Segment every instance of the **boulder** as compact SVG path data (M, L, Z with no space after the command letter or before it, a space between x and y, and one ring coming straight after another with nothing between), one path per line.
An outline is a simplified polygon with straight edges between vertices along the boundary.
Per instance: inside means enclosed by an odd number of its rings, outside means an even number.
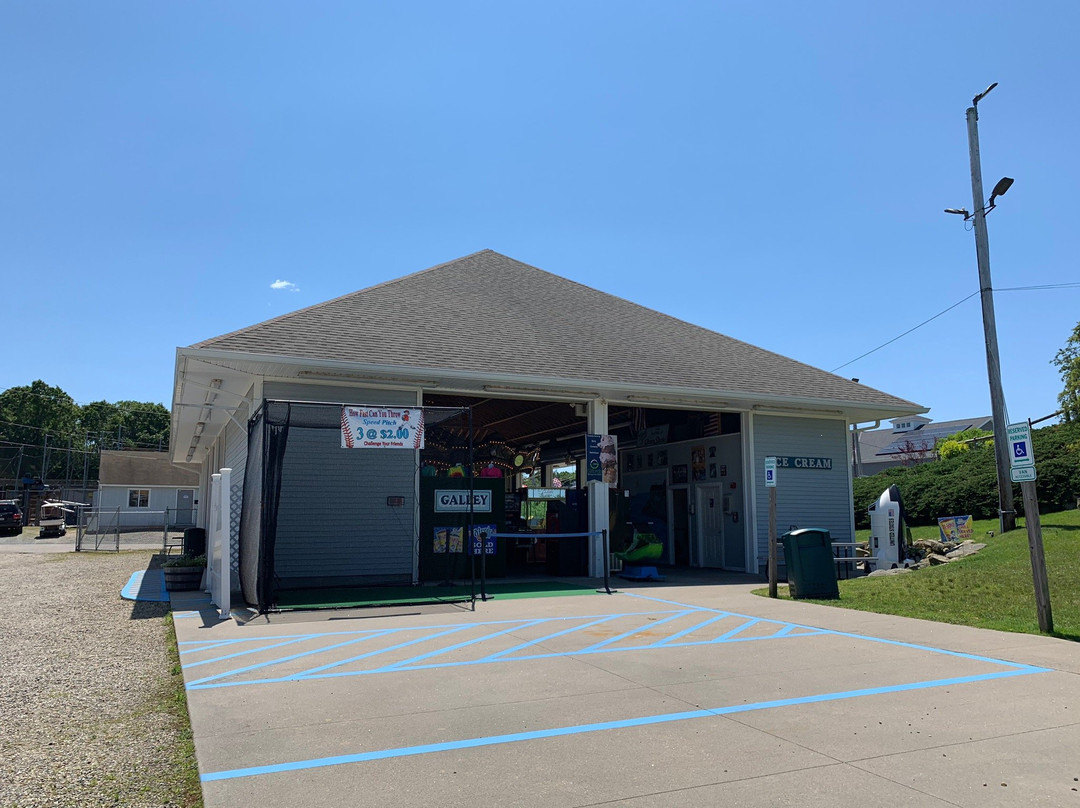
M920 549L926 554L934 553L943 555L951 549L944 543L939 541L928 539L922 539L912 542L912 547Z
M898 568L886 569L880 569L869 573L867 577L877 577L907 573L911 572L911 568L899 567Z
M935 566L949 563L952 559L944 555L935 553L928 555L927 560L931 566Z
M963 558L974 554L986 547L986 543L976 543L973 541L969 540L964 542L955 549L946 554L949 559L954 559Z

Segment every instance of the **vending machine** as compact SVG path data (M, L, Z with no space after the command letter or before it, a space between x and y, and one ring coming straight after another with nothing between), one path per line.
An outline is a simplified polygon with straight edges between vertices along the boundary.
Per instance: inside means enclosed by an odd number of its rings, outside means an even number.
M899 489L896 485L892 485L882 493L877 502L869 505L870 531L869 548L870 556L878 559L876 565L876 569L888 569L906 566L907 552L905 537L907 532L903 505Z

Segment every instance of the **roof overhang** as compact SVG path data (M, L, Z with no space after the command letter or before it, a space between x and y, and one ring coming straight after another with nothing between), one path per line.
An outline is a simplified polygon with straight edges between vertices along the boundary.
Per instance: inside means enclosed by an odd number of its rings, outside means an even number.
M646 386L608 381L593 381L526 374L502 374L273 355L265 355L198 348L178 348L177 352L173 394L171 455L174 462L202 462L209 446L241 408L250 413L258 403L250 399L259 379L289 380L332 385L448 393L478 394L493 397L580 402L602 399L611 403L645 407L825 417L856 423L928 412L918 405L902 408L800 395L778 396L686 386Z

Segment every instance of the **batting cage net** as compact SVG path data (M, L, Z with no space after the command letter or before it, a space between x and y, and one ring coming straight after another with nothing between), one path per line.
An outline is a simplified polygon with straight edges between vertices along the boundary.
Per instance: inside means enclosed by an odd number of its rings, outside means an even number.
M427 581L447 579L448 572L458 578L468 570L421 562L420 474L446 477L446 484L472 495L472 421L470 408L320 403L267 400L250 420L239 541L240 582L245 601L262 612L291 606L346 605L366 599L360 591L375 587L413 587Z

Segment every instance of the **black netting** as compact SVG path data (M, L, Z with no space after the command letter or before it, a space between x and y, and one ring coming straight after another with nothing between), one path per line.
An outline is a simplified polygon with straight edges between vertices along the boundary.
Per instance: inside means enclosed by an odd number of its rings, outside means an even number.
M472 467L471 411L461 408L423 408L425 447L419 451L393 448L343 448L341 404L267 401L249 426L249 449L241 530L241 582L246 601L264 612L297 592L388 585L410 585L420 582L417 477L423 469L440 467L445 477L451 467ZM402 410L405 406L360 403L354 407Z
M248 424L248 436L239 539L239 569L241 588L245 600L249 605L261 606L258 596L258 578L262 524L262 494L264 429L262 408L253 415Z

